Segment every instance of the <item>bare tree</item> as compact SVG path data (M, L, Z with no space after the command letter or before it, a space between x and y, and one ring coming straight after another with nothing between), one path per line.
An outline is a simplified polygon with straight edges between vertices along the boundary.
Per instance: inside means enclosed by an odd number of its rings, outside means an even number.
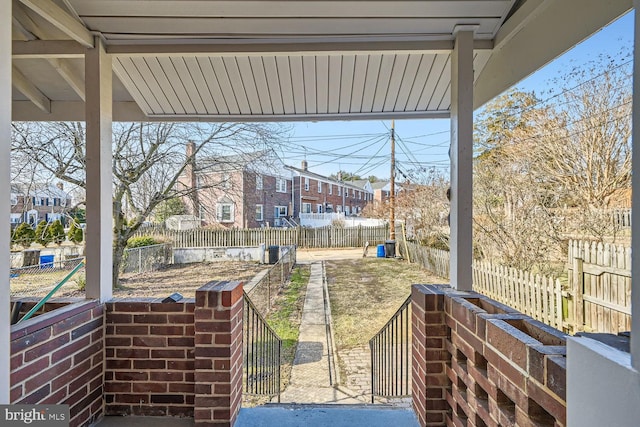
M278 144L282 129L273 125L225 123L221 124L157 123L115 123L113 127L113 194L114 240L113 268L114 286L118 283L119 271L127 241L140 227L158 205L173 198L186 196L195 191L196 187L176 186L181 175L196 155L222 158L226 155L260 150ZM59 179L86 189L85 128L83 123L60 122L56 123L21 123L14 126L13 149L29 157L43 169ZM188 141L196 143L192 156L186 156L185 146ZM219 182L210 182L206 185L217 186Z
M578 234L600 240L616 236L618 226L607 211L622 192L629 191L631 175L630 111L631 105L630 64L606 60L575 71L556 82L559 92L544 104L533 95L516 91L509 92L493 101L479 117L476 132L477 155L474 168L474 206L475 240L484 255L522 269L547 270L562 252L561 244L568 236Z

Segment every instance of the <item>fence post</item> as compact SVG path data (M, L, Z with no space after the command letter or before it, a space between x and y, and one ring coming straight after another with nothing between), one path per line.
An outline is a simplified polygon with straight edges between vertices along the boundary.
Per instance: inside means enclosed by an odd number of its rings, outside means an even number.
M584 285L583 258L573 257L573 289L572 289L574 304L574 333L584 329L584 301L583 303Z

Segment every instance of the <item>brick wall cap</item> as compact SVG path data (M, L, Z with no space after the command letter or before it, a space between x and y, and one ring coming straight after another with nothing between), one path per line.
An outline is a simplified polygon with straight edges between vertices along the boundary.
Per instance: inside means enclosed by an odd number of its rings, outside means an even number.
M196 292L206 292L213 291L217 292L232 291L239 286L243 286L243 282L239 281L213 281L206 284L199 288L198 288Z
M426 294L436 294L441 295L446 294L445 289L449 287L448 285L425 284L424 284L415 284L411 286L415 291Z
M66 319L76 314L93 309L99 305L99 300L81 300L81 302L71 303L65 306L31 318L19 324L11 325L11 340L13 340L30 334L34 332L51 326L56 323Z

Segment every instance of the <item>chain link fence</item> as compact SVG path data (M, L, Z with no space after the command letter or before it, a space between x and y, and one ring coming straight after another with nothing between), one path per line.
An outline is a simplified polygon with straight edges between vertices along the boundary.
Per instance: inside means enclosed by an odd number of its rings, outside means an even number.
M81 257L72 259L60 261L48 261L33 266L14 268L10 268L10 295L13 297L42 297L48 294L53 288L67 277L83 260ZM85 268L82 267L68 279L66 283L56 292L55 297L68 296L84 296L84 290L86 282L85 275Z
M249 290L246 293L250 298L255 307L261 315L266 317L271 311L273 301L282 290L289 279L297 258L297 249L294 244L289 246L281 246L279 249L279 259L266 273L263 278L259 281Z
M121 272L124 274L137 274L159 270L162 267L168 264L172 264L172 248L170 244L158 244L142 247L125 249Z

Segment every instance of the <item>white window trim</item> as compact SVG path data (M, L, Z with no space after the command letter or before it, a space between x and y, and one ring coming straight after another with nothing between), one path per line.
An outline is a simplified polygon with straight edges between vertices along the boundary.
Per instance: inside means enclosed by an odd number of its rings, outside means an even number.
M282 193L286 193L287 191L287 180L283 178L276 178L276 192Z
M329 195L332 195L333 193L333 187L332 189L333 185L330 183L326 184L328 185L328 191Z
M309 179L310 178L306 177L304 179L304 187L305 191L309 191L310 184L309 183Z
M341 196L342 191L342 187L340 186L336 187L338 188L338 196Z
M288 212L288 207L286 206L274 206L274 216L275 218L286 217Z
M264 221L264 205L260 204L257 204L256 207L256 221L260 222Z
M304 202L303 204L302 202L302 213L312 213L312 205L313 204Z
M219 223L231 223L235 222L235 216L234 207L233 203L225 202L221 203L218 203L216 207L216 218ZM224 219L224 208L228 206L229 208L229 219Z
M263 178L261 175L257 174L256 177L256 190L263 190Z
M318 193L322 193L322 182L320 181L318 181Z

